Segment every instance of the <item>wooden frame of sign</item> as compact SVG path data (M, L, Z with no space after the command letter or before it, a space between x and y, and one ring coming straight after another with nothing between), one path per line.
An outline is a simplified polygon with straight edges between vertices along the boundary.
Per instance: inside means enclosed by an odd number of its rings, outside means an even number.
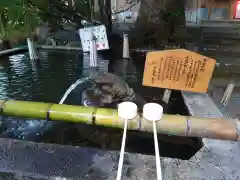
M147 55L145 64L144 75L142 84L145 86L172 89L188 91L197 92L207 92L209 82L212 76L213 71L216 63L216 60L207 57L184 49L177 49L173 50L167 50L163 51L149 52Z

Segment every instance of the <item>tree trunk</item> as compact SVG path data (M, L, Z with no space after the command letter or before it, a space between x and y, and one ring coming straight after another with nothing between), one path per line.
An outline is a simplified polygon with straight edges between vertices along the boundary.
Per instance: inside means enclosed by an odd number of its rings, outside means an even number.
M147 46L158 47L168 45L173 43L178 45L184 43L184 40L180 40L179 37L182 36L182 31L184 35L186 34L185 21L184 4L184 0L141 0L141 4L138 17L133 35L134 38L133 45L140 46Z
M98 4L100 8L101 17L100 19L103 24L105 24L108 33L111 33L112 29L112 22L111 7L111 0L105 0L107 1L99 0L98 0Z
M8 40L3 40L2 42L2 46L3 50L10 49L11 47L10 41Z
M69 9L73 9L73 1L72 0L68 0L68 5Z

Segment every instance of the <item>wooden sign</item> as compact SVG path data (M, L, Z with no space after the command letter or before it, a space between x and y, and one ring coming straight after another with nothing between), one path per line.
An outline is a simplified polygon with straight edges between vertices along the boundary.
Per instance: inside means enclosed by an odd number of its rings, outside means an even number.
M164 88L171 89L182 90L196 92L207 92L209 82L212 76L213 71L216 63L216 60L201 55L184 49L178 49L174 50L170 50L151 52L147 54L145 65L144 75L142 84L145 86Z

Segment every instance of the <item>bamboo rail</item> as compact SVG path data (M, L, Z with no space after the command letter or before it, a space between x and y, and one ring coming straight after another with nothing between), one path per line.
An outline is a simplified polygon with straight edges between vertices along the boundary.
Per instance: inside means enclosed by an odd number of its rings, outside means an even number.
M10 100L0 100L0 115L28 118L33 118L49 120L54 121L65 121L79 123L83 123L103 126L117 128L124 128L124 122L117 115L117 110L113 109L100 108L79 106L65 105L47 103L35 102L20 101ZM236 121L232 121L225 119L200 118L196 117L175 115L169 115L165 114L162 119L163 120L157 122L157 132L170 135L186 136L195 137L202 137L216 139L238 141L240 140L240 123ZM146 120L139 115L139 116L133 120L129 121L128 130L134 130L152 132L152 123Z

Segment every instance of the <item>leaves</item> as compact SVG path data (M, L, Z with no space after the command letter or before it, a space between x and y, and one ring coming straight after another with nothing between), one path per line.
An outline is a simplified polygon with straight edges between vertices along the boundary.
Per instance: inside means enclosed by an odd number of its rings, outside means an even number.
M1 30L0 33L0 38L3 39L8 39L11 35L14 32L20 30L25 29L25 31L29 33L30 36L30 34L32 29L38 25L39 25L40 21L40 19L38 13L38 8L34 7L29 8L28 1L26 0L0 0L0 16L2 17L0 23Z
M1 15L0 24L0 39L4 39L10 37L13 31L25 29L25 31L30 35L32 30L42 22L47 23L53 27L58 27L62 25L62 23L67 21L71 22L75 22L78 27L82 20L93 21L94 15L94 6L95 0L75 0L75 3L72 2L72 0L0 0L0 17Z

